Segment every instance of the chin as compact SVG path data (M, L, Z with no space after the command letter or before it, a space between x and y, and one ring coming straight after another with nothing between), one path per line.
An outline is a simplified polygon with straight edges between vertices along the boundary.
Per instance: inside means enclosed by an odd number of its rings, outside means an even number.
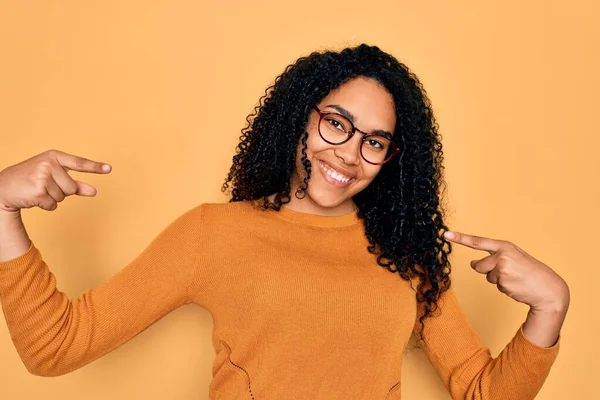
M339 195L341 194L336 195L325 190L321 190L320 188L316 188L309 183L307 194L316 205L326 208L333 208L338 206L342 204L351 199L351 195L350 197Z

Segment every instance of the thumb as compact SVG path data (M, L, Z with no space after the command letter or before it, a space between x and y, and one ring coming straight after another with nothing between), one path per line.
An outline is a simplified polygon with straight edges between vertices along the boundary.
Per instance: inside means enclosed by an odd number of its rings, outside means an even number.
M86 183L74 180L77 185L77 190L76 195L83 196L93 197L97 194L97 190L92 186Z

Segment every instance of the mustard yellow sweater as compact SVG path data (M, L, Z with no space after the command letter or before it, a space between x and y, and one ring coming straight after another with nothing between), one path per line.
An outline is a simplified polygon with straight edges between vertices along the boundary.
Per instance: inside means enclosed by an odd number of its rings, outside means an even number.
M72 301L56 288L56 280L33 243L25 254L0 264L0 299L12 340L27 370L39 376L56 376L78 369L122 345L171 311L184 304L195 303L209 310L214 320L213 344L216 352L210 389L210 400L355 399L401 399L401 362L412 331L419 329L415 293L407 281L377 265L374 256L368 252L362 221L353 213L335 218L299 213L288 209L261 211L248 202L199 204L173 221L132 262L95 290L87 290ZM470 326L451 289L442 296L440 315L425 320L425 341L419 342L454 399L532 399L539 391L557 355L560 343L545 349L526 340L521 326L501 353L494 359Z

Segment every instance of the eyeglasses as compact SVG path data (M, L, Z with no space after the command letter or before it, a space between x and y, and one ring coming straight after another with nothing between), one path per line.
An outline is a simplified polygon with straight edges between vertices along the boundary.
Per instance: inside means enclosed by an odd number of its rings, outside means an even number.
M374 165L380 165L386 163L402 150L394 141L393 137L386 133L369 134L357 129L349 119L336 112L321 111L316 105L312 107L319 113L318 131L321 137L325 142L334 145L340 145L350 140L355 133L360 131L364 136L361 142L360 153L363 159L367 162Z

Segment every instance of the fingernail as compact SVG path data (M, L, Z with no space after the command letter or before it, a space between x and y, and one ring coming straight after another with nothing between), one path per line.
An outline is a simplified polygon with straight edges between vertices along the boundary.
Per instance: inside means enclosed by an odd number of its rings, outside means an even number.
M453 232L449 231L448 231L444 233L444 236L449 239L454 239L455 236Z
M111 170L111 166L109 164L105 164L102 166L102 170L105 171L109 171Z

